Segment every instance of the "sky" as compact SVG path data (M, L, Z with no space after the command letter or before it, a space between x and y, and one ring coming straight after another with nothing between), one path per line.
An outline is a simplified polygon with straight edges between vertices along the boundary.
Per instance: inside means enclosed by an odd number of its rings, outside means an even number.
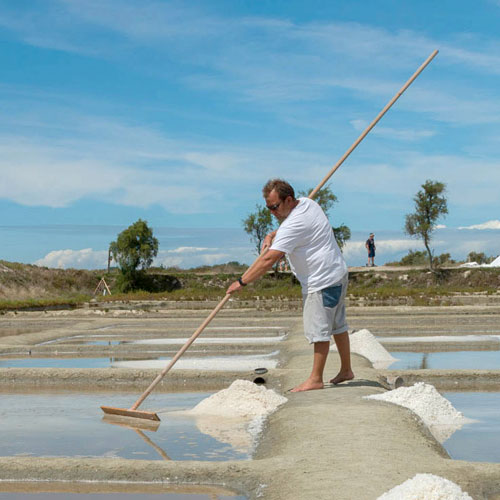
M365 263L364 242L370 232L375 232L378 263L399 259L411 249L421 249L421 243L403 234L405 215L413 211L413 198L426 179L445 182L449 213L434 234L434 253L450 252L455 259L464 259L471 250L495 256L500 253L500 16L500 0L375 0L204 0L3 0L0 4L0 223L1 259L55 267L104 268L109 244L119 232L140 218L148 222L161 244L156 264L186 267L232 261L251 263L255 256L252 242L242 229L242 220L262 202L261 187L271 177L285 178L298 190L313 189L435 48L440 52L333 176L328 184L339 200L329 215L333 225L347 224L353 236L343 252L349 265Z

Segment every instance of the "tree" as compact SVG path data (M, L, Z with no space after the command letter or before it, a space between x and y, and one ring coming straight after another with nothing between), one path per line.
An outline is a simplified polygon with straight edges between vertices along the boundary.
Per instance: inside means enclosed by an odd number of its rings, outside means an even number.
M421 186L423 189L419 191L414 198L415 206L415 212L406 215L405 228L405 233L413 237L422 239L428 255L430 269L433 270L433 259L430 244L432 238L432 234L436 227L437 222L440 218L448 213L447 202L446 198L444 194L446 187L444 183L428 180Z
M273 222L271 214L268 209L258 204L256 206L257 211L248 215L248 217L242 221L243 223L245 232L249 234L256 247L257 254L260 254L263 241L266 235L273 230Z
M494 259L494 257L487 257L485 253L483 252L478 252L472 251L468 254L467 258L467 262L475 262L479 264L486 264L492 262Z
M451 254L449 253L444 253L434 258L434 262L440 266L448 265L456 263L455 262L455 260L451 258Z
M346 242L350 239L351 235L351 233L350 228L343 224L338 227L332 227L333 232L338 245L339 245L341 252Z
M413 251L414 250L409 250L408 254L400 260L399 264L404 266L419 265L424 265L427 258L426 252L417 250Z
M327 217L329 217L329 211L338 200L335 194L331 190L329 186L326 186L318 191L314 199L321 207ZM342 250L345 244L351 238L351 232L349 227L342 223L340 226L332 228L334 233L335 238L340 249ZM313 190L312 188L308 191L298 191L298 197L308 197L309 193Z
M320 189L315 195L314 199L320 206L324 212L327 217L329 217L329 211L338 200L335 194L331 190L329 186L327 186ZM312 192L313 188L308 189L310 190L304 191L299 191L296 197L308 197L310 192Z
M152 229L148 227L147 222L140 219L119 234L116 241L110 242L110 250L113 258L120 268L121 274L118 280L118 287L124 292L138 288L145 272L151 265L158 252L158 241L153 235Z

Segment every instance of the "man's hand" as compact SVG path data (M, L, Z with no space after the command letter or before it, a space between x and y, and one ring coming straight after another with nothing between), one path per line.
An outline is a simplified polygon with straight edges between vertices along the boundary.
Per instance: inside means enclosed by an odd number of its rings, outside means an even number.
M245 286L255 281L264 275L267 271L271 269L273 265L281 259L285 254L277 250L268 250L265 254L258 257L257 259L243 275L240 279L243 280L243 286L239 280L232 283L228 288L226 292L228 294L232 294L241 290Z
M232 294L241 290L244 287L237 281L235 281L229 286L226 292L226 294Z

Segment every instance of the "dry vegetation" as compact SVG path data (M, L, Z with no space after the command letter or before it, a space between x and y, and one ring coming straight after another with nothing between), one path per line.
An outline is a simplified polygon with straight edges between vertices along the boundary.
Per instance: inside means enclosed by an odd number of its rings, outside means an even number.
M91 299L99 281L104 275L113 292L112 296L99 297L104 300L142 299L193 300L221 299L228 285L244 272L246 266L235 263L186 270L172 269L150 269L151 282L157 284L155 292L142 291L126 294L117 294L113 288L118 271L114 270L108 275L101 271L51 269L29 265L0 261L0 309L8 309L65 305L77 305ZM467 293L497 294L500 287L500 269L442 269L432 273L424 269L386 271L375 268L350 274L349 295L354 298L362 298L379 303L385 300L405 298L409 304L421 304L432 303L435 298ZM247 300L255 297L297 299L301 297L300 286L290 274L267 275L258 282L247 287L240 293L239 298Z

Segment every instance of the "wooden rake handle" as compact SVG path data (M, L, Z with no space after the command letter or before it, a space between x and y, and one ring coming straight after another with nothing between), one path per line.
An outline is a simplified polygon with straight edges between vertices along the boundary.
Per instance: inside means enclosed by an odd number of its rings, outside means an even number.
M308 196L311 200L315 197L317 193L330 178L333 174L347 158L366 136L384 115L403 93L413 82L433 59L438 54L438 50L434 50L430 55L410 78L396 94L386 105L377 116L363 132L332 168L329 172L313 191Z
M178 360L197 338L231 297L228 293L224 297L210 314L181 348L170 362L153 381L150 385L130 409L135 411L162 379L175 364Z

